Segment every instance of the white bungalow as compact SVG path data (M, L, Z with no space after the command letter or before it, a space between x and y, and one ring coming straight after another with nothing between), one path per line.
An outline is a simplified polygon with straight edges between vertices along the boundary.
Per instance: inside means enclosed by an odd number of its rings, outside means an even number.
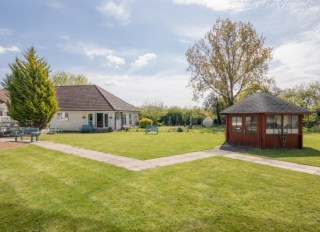
M7 103L9 98L8 97L5 90L4 89L0 89L0 117L5 116L9 115L8 114Z
M116 130L120 129L125 126L135 125L138 120L139 109L133 106L96 85L78 85L76 86L60 86L56 87L56 92L59 108L59 110L53 119L50 124L61 128L65 131L79 131L82 125L88 124L93 125L99 130L103 130L109 128Z

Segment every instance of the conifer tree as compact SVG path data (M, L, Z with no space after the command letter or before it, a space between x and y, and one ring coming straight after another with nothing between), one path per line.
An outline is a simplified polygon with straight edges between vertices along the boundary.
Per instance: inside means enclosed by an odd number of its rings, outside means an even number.
M8 106L8 113L13 119L19 122L20 126L30 126L39 127L40 129L44 129L58 110L54 84L49 78L50 67L44 58L38 58L33 46L25 52L23 54L24 59L16 58L14 63L10 64L11 74L7 74L6 77L2 83L3 87L8 90L10 99Z

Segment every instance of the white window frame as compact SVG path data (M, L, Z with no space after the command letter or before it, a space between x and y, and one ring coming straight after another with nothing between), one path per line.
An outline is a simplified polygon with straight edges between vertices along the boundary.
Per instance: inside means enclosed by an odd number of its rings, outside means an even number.
M69 113L67 112L58 112L57 115L57 120L60 121L68 121L69 119Z

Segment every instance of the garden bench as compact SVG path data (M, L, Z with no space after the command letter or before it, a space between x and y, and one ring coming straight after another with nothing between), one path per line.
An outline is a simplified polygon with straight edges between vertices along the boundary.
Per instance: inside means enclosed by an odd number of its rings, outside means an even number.
M40 130L38 129L40 128L28 127L21 127L21 129L20 130L15 132L15 141L16 143L19 136L21 141L22 141L24 136L29 136L31 141L32 142L33 142L33 138L35 137L37 142L38 140L38 138L41 134Z
M56 134L57 133L62 133L63 132L62 128L60 128L56 125L50 125L49 128L49 132L48 133Z
M84 124L86 125L82 125L82 127L80 129L81 132L91 132L89 133L95 132L96 128L92 125Z
M156 125L148 125L145 130L146 135L148 132L155 131L158 135L158 126Z

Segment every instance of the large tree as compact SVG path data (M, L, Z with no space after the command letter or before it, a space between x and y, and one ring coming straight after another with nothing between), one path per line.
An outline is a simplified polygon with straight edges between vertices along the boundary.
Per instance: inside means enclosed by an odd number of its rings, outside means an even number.
M144 103L140 108L141 115L150 119L152 119L154 124L158 124L157 123L166 112L166 107L165 107L163 102L161 101L152 101L148 100L144 102Z
M300 106L308 109L312 114L305 117L304 118L304 125L307 127L311 127L320 122L320 81L313 81L307 84L301 84L291 88L283 90L280 94L280 97L285 100L293 103Z
M221 123L221 119L220 112L225 108L225 104L223 99L215 93L213 92L207 96L204 101L203 104L204 109L208 112L215 115L217 122L218 125L222 124Z
M57 86L76 85L84 85L89 84L89 81L84 75L80 74L74 74L69 72L61 71L53 74L51 78L55 85Z
M192 47L187 50L186 54L187 60L189 65L187 69L191 74L189 84L193 89L194 99L197 99L207 93L215 93L222 97L228 106L233 105L237 96L251 87L253 83L258 83L261 85L267 85L273 80L265 76L268 70L268 63L271 59L272 48L264 47L264 36L258 36L252 24L251 23L233 22L229 19L218 19L216 23L210 31L206 33L205 37L195 43Z
M7 74L6 77L2 83L3 87L8 90L10 99L8 106L8 112L11 117L17 121L18 121L21 126L30 126L39 127L40 129L44 129L58 110L58 106L57 104L54 85L49 78L50 67L47 63L44 58L38 58L34 47L32 47L25 52L23 54L24 59L16 58L14 63L10 64L11 74Z

